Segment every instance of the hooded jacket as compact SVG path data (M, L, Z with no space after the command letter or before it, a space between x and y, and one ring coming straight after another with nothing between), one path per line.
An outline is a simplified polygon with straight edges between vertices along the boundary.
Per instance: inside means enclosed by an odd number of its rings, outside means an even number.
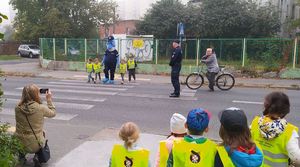
M263 162L263 155L261 149L260 151L256 145L256 149L254 154L249 154L235 150L229 155L231 160L236 167L260 167ZM219 154L217 154L215 160L215 167L223 167L223 164L220 159ZM226 151L229 152L230 149L229 146L225 146Z
M15 108L16 130L15 135L19 138L21 142L25 147L26 152L31 153L36 153L40 148L40 147L32 131L26 118L26 115L38 139L39 143L43 146L45 142L45 138L43 134L44 117L52 118L56 115L56 111L54 106L51 101L47 101L47 106L43 104L40 104L34 101L31 101L21 105L17 105Z

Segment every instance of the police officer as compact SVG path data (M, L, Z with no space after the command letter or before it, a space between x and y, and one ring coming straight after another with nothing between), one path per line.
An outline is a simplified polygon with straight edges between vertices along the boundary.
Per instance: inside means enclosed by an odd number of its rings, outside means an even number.
M180 45L180 41L178 40L174 40L172 44L173 48L173 50L171 58L169 65L170 65L172 69L171 72L171 81L174 88L174 92L170 94L169 98L170 97L179 97L180 95L180 89L179 76L181 68L182 56L182 51Z

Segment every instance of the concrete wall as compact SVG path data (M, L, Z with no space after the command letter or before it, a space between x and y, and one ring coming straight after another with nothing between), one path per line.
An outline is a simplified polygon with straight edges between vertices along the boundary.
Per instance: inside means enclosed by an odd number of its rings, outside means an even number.
M42 59L40 59L40 63L42 67L43 68L51 70L57 70L76 71L85 71L85 63L83 62L63 61L57 61ZM171 69L169 65L163 64L138 64L137 72L139 73L148 74L170 74ZM192 72L197 71L197 67L195 66L182 66L181 73L181 75L187 75L191 73Z

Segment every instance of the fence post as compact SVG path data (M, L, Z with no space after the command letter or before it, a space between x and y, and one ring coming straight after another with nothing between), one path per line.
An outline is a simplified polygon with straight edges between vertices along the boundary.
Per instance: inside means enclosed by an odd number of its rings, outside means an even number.
M297 36L294 41L294 49L293 62L293 69L295 69L296 62L297 50L297 45L298 41Z
M156 50L155 57L155 64L158 64L158 44L159 40L157 38L156 40L156 44L155 49L156 47L155 52Z
M196 64L198 67L199 63L199 51L200 45L199 47L200 41L197 37L197 44L196 49L197 47L196 56Z
M68 39L64 38L65 51L65 56L67 56L67 40Z
M55 55L56 53L55 44L56 46L55 42L55 38L53 38L53 60L55 61L56 60L56 56Z
M99 39L97 39L96 43L97 47L96 46L97 57L99 53Z
M41 47L40 53L43 59L44 59L43 50L44 50L43 45L43 38L40 38L40 49Z
M84 48L85 55L85 62L87 62L87 39L86 38L84 39L85 49Z
M245 65L245 61L246 51L246 38L243 38L243 49L242 62L242 67L246 66Z

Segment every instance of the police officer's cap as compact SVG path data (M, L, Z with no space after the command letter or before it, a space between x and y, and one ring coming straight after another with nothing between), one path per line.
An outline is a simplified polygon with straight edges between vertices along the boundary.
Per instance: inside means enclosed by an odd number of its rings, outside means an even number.
M172 41L178 44L180 44L180 41L176 39L177 40L174 40Z

